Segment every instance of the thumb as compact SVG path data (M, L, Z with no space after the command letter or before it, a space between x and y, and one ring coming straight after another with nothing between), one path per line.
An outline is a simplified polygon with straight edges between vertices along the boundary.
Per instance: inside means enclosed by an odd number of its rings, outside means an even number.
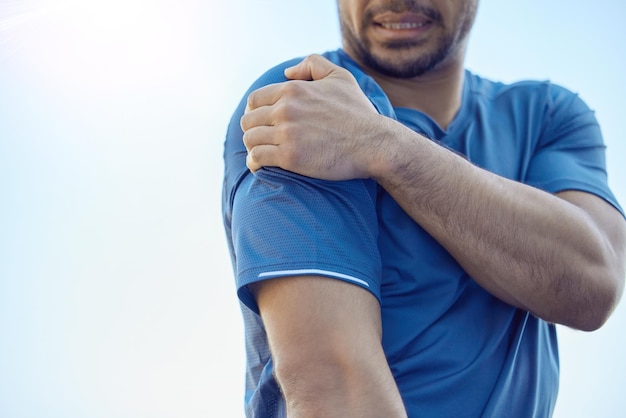
M309 56L299 63L294 66L285 69L284 73L287 78L294 80L301 80L305 81L320 80L329 76L341 68L320 55L314 54Z

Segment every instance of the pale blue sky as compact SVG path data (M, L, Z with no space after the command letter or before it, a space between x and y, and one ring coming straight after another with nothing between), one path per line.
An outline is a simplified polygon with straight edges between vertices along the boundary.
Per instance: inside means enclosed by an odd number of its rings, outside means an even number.
M223 138L230 114L251 82L265 70L283 60L340 46L334 0L301 1L247 0L237 2L141 0L0 0L0 414L3 418L76 417L242 417L244 359L241 323L220 218L221 158ZM579 1L529 0L522 2L483 0L470 44L467 66L482 75L506 81L528 78L550 79L579 93L596 112L606 138L611 186L623 205L626 201L626 130L623 113L626 107L624 3L618 0ZM624 302L604 328L592 335L560 329L562 369L561 389L556 418L619 417L626 415L626 360L623 355L626 306Z

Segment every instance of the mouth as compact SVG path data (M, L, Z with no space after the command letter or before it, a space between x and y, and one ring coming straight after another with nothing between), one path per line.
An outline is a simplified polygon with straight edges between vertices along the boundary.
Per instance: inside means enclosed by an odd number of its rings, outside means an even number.
M433 23L433 20L420 13L403 13L385 12L375 17L372 21L374 25L380 28L393 31L401 31L418 30L427 27Z
M394 30L412 30L421 28L429 24L430 22L425 21L423 22L383 22L375 23L379 26L385 29Z
M407 12L403 13L385 12L374 17L371 21L376 39L383 42L415 42L419 40L423 40L426 35L434 25L434 21L423 14Z

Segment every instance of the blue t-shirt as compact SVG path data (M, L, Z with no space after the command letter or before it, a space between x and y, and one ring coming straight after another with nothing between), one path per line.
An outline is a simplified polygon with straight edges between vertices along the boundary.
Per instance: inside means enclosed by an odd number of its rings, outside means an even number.
M273 375L272 361L258 308L246 285L253 282L282 276L319 275L345 281L366 288L380 300L383 329L383 349L410 417L544 417L552 414L558 389L558 353L555 327L490 295L473 281L445 249L413 221L381 187L370 179L335 182L313 179L275 168L265 168L252 175L245 165L246 152L239 123L246 104L247 93L231 120L225 144L225 173L223 193L223 215L244 321L246 335L247 365L245 406L248 417L285 417L285 404ZM595 194L622 211L607 185L603 140L593 112L574 93L548 82L495 83L466 72L461 110L445 132L425 114L411 109L393 108L382 89L340 49L324 56L351 72L379 112L465 156L470 162L502 176L554 193L565 190L579 190ZM267 84L285 81L283 69L300 61L293 60L269 70L251 87L250 92Z

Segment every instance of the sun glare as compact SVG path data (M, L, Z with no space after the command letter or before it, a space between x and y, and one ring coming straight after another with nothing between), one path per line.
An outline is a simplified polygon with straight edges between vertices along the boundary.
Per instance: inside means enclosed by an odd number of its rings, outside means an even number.
M5 1L0 6L0 60L4 62L15 61L28 67L27 71L45 71L47 79L70 82L74 85L96 85L106 91L117 86L139 86L174 78L181 75L189 61L192 38L188 20L189 8L184 5L164 1L130 0L32 0L28 1Z

